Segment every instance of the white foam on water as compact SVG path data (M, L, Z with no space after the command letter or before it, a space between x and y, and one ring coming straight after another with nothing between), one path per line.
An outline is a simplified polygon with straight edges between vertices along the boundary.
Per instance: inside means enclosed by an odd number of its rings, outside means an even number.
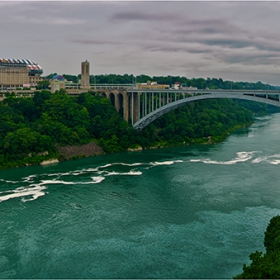
M77 176L85 173L85 171L74 171L72 174L72 175Z
M276 154L272 156L270 157L273 157L280 158L280 154Z
M42 181L39 185L45 184L43 185L54 184L59 184L70 185L77 184L77 182L68 182L61 180L42 180Z
M1 179L0 181L7 182L5 183L10 183L14 184L19 183L18 181L14 181Z
M17 184L18 182L19 181L14 181L6 180L2 180L7 183Z
M107 164L101 166L88 168L79 170L74 170L65 172L49 173L41 174L39 175L35 174L22 178L21 182L29 185L28 187L22 186L14 190L0 191L0 202L2 202L13 198L22 197L22 201L26 202L34 200L46 194L43 190L47 189L49 185L81 185L98 184L105 180L106 176L139 176L143 174L141 171L133 169L123 172L106 170L106 168L114 166L123 166L134 167L143 165L143 167L148 166L150 168L155 166L170 165L174 164L175 162L179 163L184 161L182 160L176 160L174 161L166 161L160 162L142 163L138 162L132 163L127 163L119 162ZM70 176L77 176L80 175L87 177L87 178L78 181L72 180ZM21 181L11 181L0 179L0 182L14 183L18 183ZM64 180L61 179L62 176ZM89 177L87 176L92 175Z
M45 195L46 194L42 191L47 188L44 186L38 185L34 187L23 188L25 187L20 187L14 190L10 190L5 192L6 193L11 193L6 195L0 196L0 202L2 202L10 199L13 198L24 197L33 195L32 196L32 198L26 199L23 198L22 200L23 202L28 201L34 200L41 196ZM2 193L4 193L3 191Z
M89 168L87 169L83 169L82 172L94 172L98 171L98 168Z
M59 176L65 176L72 175L74 173L72 172L66 172L64 173L60 173Z
M100 168L105 168L117 165L130 166L138 166L143 164L141 163L131 163L133 164L124 163L118 162L120 163L113 163L104 165L99 167Z
M62 174L60 173L52 173L48 174L42 174L42 175L50 177L55 176L59 176Z
M105 179L105 177L101 176L90 177L94 181L84 182L68 182L60 180L44 180L40 183L37 185L42 185L55 184L72 185L81 185L94 184L99 183Z
M93 181L94 182L89 182L92 184L96 184L101 182L106 178L101 176L97 176L95 177L91 177Z
M275 160L268 163L275 165L276 165L280 164L280 160Z
M128 175L137 176L142 175L142 172L140 171L133 171L121 173L122 172L117 172L111 171L113 172L106 172L108 173L104 176L108 176L121 175Z
M98 168L88 168L86 169L71 171L69 175L73 175L75 176L91 172L97 172L98 170Z
M141 163L135 163L129 164L125 163L121 163L121 165L128 166L138 166L143 164Z
M106 168L111 166L115 164L107 164L99 167L100 168Z
M43 196L46 194L43 192L38 192L32 195L34 196L31 198L24 198L23 196L22 201L23 202L25 202L32 201L38 198L39 197Z
M28 182L34 180L32 179L36 177L36 175L31 175L23 178L23 182Z
M255 158L257 159L252 160L252 163L255 163L266 162L270 164L277 165L280 163L280 154L276 154L274 155L261 157Z
M190 162L201 162L203 160L197 159L191 159Z
M267 161L267 157L259 157L254 159L250 162L255 163L259 163L263 161Z
M218 161L207 159L196 159L198 160L191 159L190 162L202 162L206 164L213 164L226 165L230 165L235 164L239 162L245 162L251 159L255 153L260 153L260 151L254 151L248 152L242 151L244 152L237 152L237 157L234 158L234 159L227 161Z
M166 161L162 162L150 162L151 165L155 166L166 165L170 165L174 164L174 161Z

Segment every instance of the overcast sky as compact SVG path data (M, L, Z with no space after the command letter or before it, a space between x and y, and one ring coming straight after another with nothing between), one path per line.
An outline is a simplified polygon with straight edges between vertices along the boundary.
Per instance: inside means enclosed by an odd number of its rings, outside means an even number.
M44 76L55 72L61 74L80 74L80 62L89 60L91 74L146 74L151 76L166 75L175 75L184 76L188 78L209 77L221 78L225 80L258 82L259 81L273 85L280 85L280 2L276 1L272 2L195 1L143 2L129 1L86 1L28 2L24 1L14 2L0 0L1 15L0 20L1 51L0 58L24 58L31 59L37 62L44 68Z

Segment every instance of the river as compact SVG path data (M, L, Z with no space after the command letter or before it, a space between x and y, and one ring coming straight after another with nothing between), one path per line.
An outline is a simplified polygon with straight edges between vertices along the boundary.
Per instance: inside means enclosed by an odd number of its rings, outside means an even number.
M190 146L107 155L59 163L54 165L29 167L0 171L0 278L229 278L241 272L243 263L249 264L249 254L257 250L264 250L263 244L264 232L271 218L280 213L280 143L280 113L260 118L250 127L231 134L224 142L214 145Z

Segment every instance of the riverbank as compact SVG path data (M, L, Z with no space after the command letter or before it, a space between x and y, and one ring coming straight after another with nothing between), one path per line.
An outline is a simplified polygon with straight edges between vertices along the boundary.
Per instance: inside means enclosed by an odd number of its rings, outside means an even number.
M83 145L74 145L60 146L58 143L56 146L57 152L50 153L47 151L43 153L34 154L30 153L27 156L20 160L5 162L0 165L0 170L27 166L42 165L47 165L60 162L60 161L71 160L79 158L95 156L100 155L105 153L102 148L95 143L91 142Z
M56 144L57 153L42 153L34 155L29 154L29 155L21 160L8 162L4 165L0 166L0 170L34 165L46 165L56 163L63 161L67 161L76 159L80 158L97 156L101 155L106 154L102 148L96 142L91 142L86 144L80 145L73 145L61 146L58 144ZM253 122L248 122L250 123L235 126L228 131L224 132L222 135L213 137L211 136L199 138L190 139L190 142L159 142L155 145L147 147L138 146L134 148L128 148L127 151L131 152L136 151L174 147L178 146L195 145L199 144L204 145L209 145L219 143L225 140L230 134L230 133L240 129L243 129L253 124Z

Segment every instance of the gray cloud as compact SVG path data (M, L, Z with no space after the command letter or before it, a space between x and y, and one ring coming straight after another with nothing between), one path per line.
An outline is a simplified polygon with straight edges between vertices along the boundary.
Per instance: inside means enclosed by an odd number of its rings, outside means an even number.
M228 55L223 57L223 61L230 64L240 64L238 63L249 65L247 64L254 65L267 64L268 62L272 63L276 61L279 63L280 59L277 54L264 54L260 56L261 55L255 54L240 54L238 55Z
M186 75L190 77L220 77L224 79L262 80L263 74L266 82L278 83L278 75L280 68L278 56L280 51L278 30L280 6L280 2L214 2L210 1L202 2L198 1L174 2L120 2L116 1L60 2L4 2L0 1L1 16L0 21L0 37L6 39L6 44L2 44L0 57L29 58L39 62L43 67L46 74L56 72L61 73L78 74L80 70L80 62L86 59L91 62L92 74L120 73L158 75Z
M85 39L69 39L69 42L74 43L88 45L118 45L122 44L121 42L115 41L103 40L99 40L95 39L97 40L91 39L93 40Z
M111 19L113 22L116 21L123 21L121 22L133 21L173 21L177 22L179 20L180 16L176 16L176 14L167 13L161 14L154 12L156 13L144 12L140 12L137 11L133 12L120 12L113 15L112 15Z

